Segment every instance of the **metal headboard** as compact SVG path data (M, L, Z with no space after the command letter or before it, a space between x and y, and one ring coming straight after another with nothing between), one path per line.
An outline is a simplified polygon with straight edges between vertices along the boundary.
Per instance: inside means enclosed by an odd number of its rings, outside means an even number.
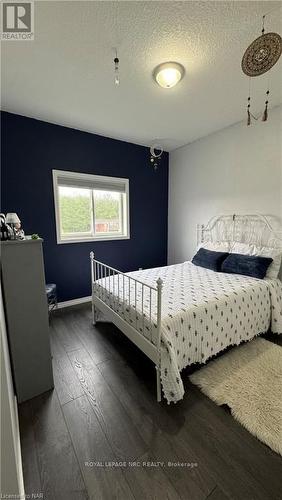
M244 243L254 244L258 246L264 246L282 249L282 225L278 218L259 214L226 214L216 216L210 219L206 225L197 225L197 241L198 245L206 241L226 241L231 242L236 241ZM275 222L275 230L271 222L272 218Z

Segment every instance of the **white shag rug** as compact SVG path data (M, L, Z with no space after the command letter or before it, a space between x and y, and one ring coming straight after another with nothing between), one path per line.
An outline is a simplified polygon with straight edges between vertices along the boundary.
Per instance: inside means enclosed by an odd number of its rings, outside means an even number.
M230 407L232 415L251 433L282 456L282 347L266 340L260 338L256 339L231 350L220 358L212 361L206 366L194 373L189 377L192 383L196 385L211 399L219 405L226 404Z

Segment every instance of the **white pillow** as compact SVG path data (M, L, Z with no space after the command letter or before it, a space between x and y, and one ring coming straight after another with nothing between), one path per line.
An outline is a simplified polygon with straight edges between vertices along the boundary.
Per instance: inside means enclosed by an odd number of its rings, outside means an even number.
M254 245L238 242L235 241L230 243L230 253L236 253L244 255L254 255Z
M200 244L199 245L197 250L201 249L199 248L204 248L208 250L220 252L229 252L229 242L226 241L222 242L218 241L214 242L210 242L208 241Z
M254 246L253 249L253 255L267 257L269 257L273 259L273 261L268 268L266 273L266 277L269 278L277 278L281 267L282 252L280 249L267 247L258 247Z

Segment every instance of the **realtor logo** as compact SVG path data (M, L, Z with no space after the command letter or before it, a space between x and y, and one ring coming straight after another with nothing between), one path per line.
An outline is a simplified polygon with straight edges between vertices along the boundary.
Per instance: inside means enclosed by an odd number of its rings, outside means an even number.
M8 1L6 2L1 2L2 18L2 24L1 39L9 41L17 41L34 40L34 5L32 1L26 2L16 2Z

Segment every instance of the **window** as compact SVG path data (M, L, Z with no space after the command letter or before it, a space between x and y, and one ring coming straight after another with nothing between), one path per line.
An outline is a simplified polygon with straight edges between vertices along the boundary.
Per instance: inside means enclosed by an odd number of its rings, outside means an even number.
M53 170L54 200L55 206L57 237L57 242L62 243L98 240L125 239L129 239L129 183L128 179L100 176Z

